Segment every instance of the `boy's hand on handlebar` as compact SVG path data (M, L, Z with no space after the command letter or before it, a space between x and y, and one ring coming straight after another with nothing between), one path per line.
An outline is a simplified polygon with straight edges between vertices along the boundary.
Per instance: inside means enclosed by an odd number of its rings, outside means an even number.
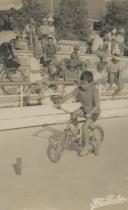
M86 118L91 118L92 115L89 113L87 115L86 113Z
M62 96L53 95L55 96L51 96L51 100L53 103L55 108L61 109L59 108L61 108L62 100Z

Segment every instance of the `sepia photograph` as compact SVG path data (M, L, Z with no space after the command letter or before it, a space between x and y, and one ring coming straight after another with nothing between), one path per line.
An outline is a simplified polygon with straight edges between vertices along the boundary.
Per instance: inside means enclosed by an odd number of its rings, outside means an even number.
M128 0L0 0L0 210L128 210Z

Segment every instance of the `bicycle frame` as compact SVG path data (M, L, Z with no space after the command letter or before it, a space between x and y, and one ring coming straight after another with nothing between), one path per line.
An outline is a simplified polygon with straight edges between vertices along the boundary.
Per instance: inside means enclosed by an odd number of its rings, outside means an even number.
M77 152L78 156L79 155L86 145L85 138L83 138L83 131L82 126L83 125L79 126L79 120L78 123L78 129L76 129L75 124L74 122L73 124L73 120L74 119L70 118L64 131L60 138L60 139L54 141L54 140L49 142L49 145L47 150L47 154L49 158L52 162L58 162L62 156L64 149L72 150ZM88 130L89 132L89 141L90 147L88 152L94 153L94 155L98 155L100 146L102 142L104 137L104 133L102 128L101 127L97 125L92 125L94 126L90 126ZM97 129L100 133L100 137L95 137L95 135L94 130ZM71 113L61 108L64 111L69 114L70 113L71 115ZM72 128L71 126L73 125L74 127ZM84 122L86 120L85 118ZM76 125L77 127L77 124Z

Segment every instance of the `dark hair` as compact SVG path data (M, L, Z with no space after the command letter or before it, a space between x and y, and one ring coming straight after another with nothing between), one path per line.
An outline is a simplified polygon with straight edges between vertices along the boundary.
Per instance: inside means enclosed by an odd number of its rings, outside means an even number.
M86 81L90 82L89 83L93 81L93 76L92 72L88 71L85 71L81 74L80 79L81 80Z
M48 40L53 40L53 37L49 36L51 37L48 37Z

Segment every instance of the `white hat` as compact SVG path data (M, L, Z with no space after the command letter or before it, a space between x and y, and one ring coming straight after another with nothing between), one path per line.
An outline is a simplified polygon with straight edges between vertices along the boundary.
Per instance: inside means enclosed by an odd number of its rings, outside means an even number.
M53 17L50 16L47 18L48 22L52 22L53 24L54 20Z
M48 23L48 19L46 18L44 18L43 21L44 23Z
M123 33L125 33L125 29L123 27L119 29L119 33L125 34Z
M117 32L116 28L113 28L112 33L116 34Z

